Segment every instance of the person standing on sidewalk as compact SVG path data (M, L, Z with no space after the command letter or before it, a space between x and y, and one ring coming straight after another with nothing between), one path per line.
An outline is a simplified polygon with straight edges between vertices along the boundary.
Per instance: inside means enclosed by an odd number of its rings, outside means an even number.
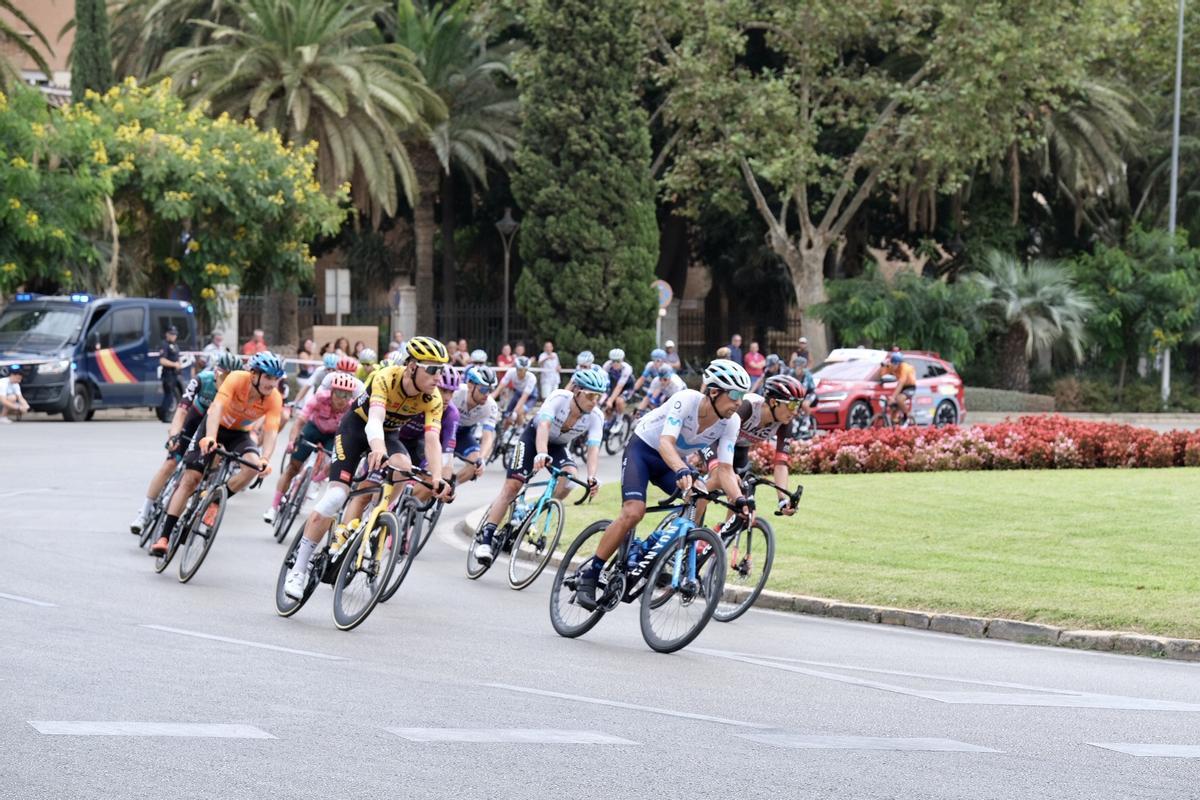
M550 394L559 389L561 365L558 354L554 351L554 345L551 340L547 340L544 345L544 350L538 357L538 366L542 370L539 376L540 392L542 398L548 398Z
M171 324L164 333L164 338L160 348L159 364L161 368L161 378L163 397L160 407L161 411L160 417L166 421L170 421L170 416L182 393L178 372L181 367L179 350L176 344L178 336L178 328Z

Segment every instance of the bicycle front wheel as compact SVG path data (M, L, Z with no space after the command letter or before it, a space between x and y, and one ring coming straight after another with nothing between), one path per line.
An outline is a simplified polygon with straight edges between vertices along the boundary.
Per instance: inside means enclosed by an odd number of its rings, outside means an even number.
M394 543L399 535L398 521L391 512L382 512L371 530L357 533L348 544L335 580L333 609L335 624L340 630L349 631L361 624L376 606L390 578L400 547L387 547L386 537L391 536Z
M299 546L305 534L302 528L293 539L285 555L278 574L275 595L276 611L280 616L289 617L296 613L310 598L320 581L321 570L317 568L321 559L317 553L313 555L313 565L309 572L309 580L301 599L296 600L288 596L284 591L285 580L295 564Z
M227 491L223 485L211 490L202 499L193 516L183 544L179 572L179 582L186 583L194 576L205 559L214 541L227 504Z
M753 525L731 537L726 549L728 569L725 580L725 591L712 616L719 622L732 622L752 607L762 592L768 580L775 553L775 537L771 526L764 520L756 518Z
M564 521L563 506L558 499L549 499L537 513L530 513L517 532L510 554L509 565L509 582L512 589L521 590L533 583L546 567L554 553L560 539Z
M726 569L726 559L723 543L711 530L695 528L663 550L651 567L640 603L640 620L644 641L657 652L670 653L685 647L697 637L711 619L722 594Z
M308 489L312 479L313 469L310 465L305 468L303 473L292 481L287 494L281 503L275 523L274 535L277 542L283 543L295 521L306 498Z
M499 553L500 535L511 521L512 508L511 503L505 510L501 521L493 535L493 558L489 563L485 564L479 562L476 557L477 549L483 540L482 530L487 521L487 514L482 515L467 553L466 573L469 578L475 580L482 576L496 560Z
M592 559L610 520L600 520L586 527L576 538L563 555L553 582L550 597L550 616L553 627L562 637L575 638L584 634L596 625L605 612L605 605L598 606L596 610L589 612L576 602L576 591L579 570Z

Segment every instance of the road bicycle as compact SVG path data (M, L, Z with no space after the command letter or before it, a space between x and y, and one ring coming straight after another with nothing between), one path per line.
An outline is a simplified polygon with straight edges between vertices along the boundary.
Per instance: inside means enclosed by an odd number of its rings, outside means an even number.
M680 505L669 500L664 504L646 509L648 513L678 512L670 524L659 527L644 543L632 529L625 537L616 553L606 561L598 582L598 607L589 612L578 603L576 593L582 568L591 560L610 520L600 520L586 527L563 554L553 583L550 600L550 616L553 627L563 637L574 638L586 633L621 602L630 603L640 599L639 621L644 640L654 650L665 653L678 651L696 638L711 619L721 597L727 568L726 553L721 539L713 532L695 523L696 501L707 500L731 509L735 507L716 494L694 488Z
M520 438L523 428L506 418L501 424L501 430L497 435L494 445L486 463L488 466L500 458L502 465L508 465L509 455L514 449Z
M340 630L349 631L360 625L377 605L400 558L409 558L411 551L405 545L417 506L411 484L405 483L398 506L404 516L401 520L390 509L397 480L414 482L433 490L434 486L423 479L429 473L415 467L407 471L384 467L384 480L377 485L357 488L350 492L312 557L307 585L299 601L290 597L283 591L287 576L293 567L304 531L298 531L285 555L278 574L275 599L277 614L286 617L294 615L309 599L319 583L330 583L334 588L333 611L335 624ZM350 521L345 528L345 540L335 542L335 532L351 498L373 494L374 501L363 518Z
M619 414L613 413L612 418L605 423L603 444L606 454L615 455L624 449L632 435L634 426L634 416L629 410Z
M167 507L172 496L182 477L185 468L183 458L178 457L174 470L158 494L152 502L150 511L146 516L139 536L139 547L148 551L151 544L159 538L161 529L165 521ZM168 450L182 434L177 434L167 444Z
M867 428L885 428L898 427L903 428L913 426L913 421L911 415L902 413L903 419L897 423L892 419L892 411L900 411L900 406L892 402L889 397L878 397L879 410L872 416Z
M294 477L281 499L273 525L273 534L276 541L281 543L285 540L308 497L309 491L313 482L327 475L330 459L330 452L317 443L302 438L303 443L313 450L302 471ZM288 448L289 453L294 449Z
M579 506L590 498L591 488L590 484L551 464L546 467L551 477L546 481L525 484L505 510L501 523L494 532L491 544L494 556L488 564L479 563L476 558L477 549L483 540L483 527L487 519L486 513L480 520L468 551L466 569L468 578L476 580L486 573L504 551L509 553L508 581L511 588L519 590L531 585L546 567L557 548L564 522L563 502L554 497L560 479L565 479L586 489L574 505ZM532 504L525 499L528 489L543 487L541 496Z

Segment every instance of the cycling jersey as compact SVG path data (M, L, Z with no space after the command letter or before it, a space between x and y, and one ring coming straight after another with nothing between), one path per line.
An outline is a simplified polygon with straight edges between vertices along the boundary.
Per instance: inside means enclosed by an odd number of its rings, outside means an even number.
M454 452L455 436L461 421L458 409L451 403L443 407L440 436L444 452ZM423 440L425 427L421 418L412 418L399 428L399 437L406 442L412 440Z
M660 403L673 396L680 391L687 388L685 382L677 375L672 375L666 378L658 377L654 378L651 382L647 391L648 395L656 397Z
M603 369L608 375L612 392L617 392L623 389L625 384L632 375L632 366L627 362L622 362L616 364L610 360L603 363Z
M364 382L368 381L371 375L378 371L377 367L363 364L360 364L355 373L355 375L359 380Z
M527 370L523 379L517 376L517 370L514 369L505 375L499 386L500 390L511 389L516 397L528 393L530 399L537 397L537 380L535 374Z
M494 431L500 419L500 411L495 399L490 395L481 403L471 405L471 387L468 383L459 387L455 392L452 398L452 403L459 411L459 427L465 428L482 425L484 431Z
M248 430L261 418L264 422L264 431L277 432L280 426L283 397L278 390L269 391L264 397L253 387L258 374L239 370L230 373L225 379L217 393L215 400L221 402L223 409L220 425L224 428L234 430Z
M406 367L391 366L374 371L368 377L364 391L353 403L354 412L363 422L367 421L369 408L385 408L384 431L397 430L412 418L424 416L424 430L441 430L442 402L440 394L436 391L431 394L406 395L402 387L402 379Z
M547 420L550 424L548 443L567 446L580 435L587 432L587 446L598 446L602 439L604 416L602 411L596 406L590 413L581 413L576 421L567 429L562 428L571 412L575 410L575 397L573 391L560 389L551 392L536 417L534 425Z
M657 376L658 371L661 366L662 365L658 362L652 360L647 362L641 373L641 377L644 379L652 379Z
M739 433L741 421L736 413L728 419L719 420L702 431L698 430L701 404L710 402L704 394L696 390L684 389L673 396L670 401L643 416L634 429L635 436L652 448L657 449L662 436L675 436L677 449L684 452L699 450L715 442L717 459L722 463L731 464L735 444Z
M762 421L766 400L763 396L752 393L746 395L737 412L736 416L741 420L739 436L736 444L739 448L752 446L775 439L775 463L787 463L787 444L789 440L790 426L785 426L780 422L763 423Z
M902 362L897 365L885 365L881 375L895 375L899 386L903 388L914 387L915 389L917 381L914 367L906 362Z
M332 396L330 391L326 389L321 389L309 396L299 413L299 417L305 419L323 434L331 434L336 433L339 423L348 407L343 407L342 411L334 411L332 404Z
M191 379L184 391L179 404L185 408L194 409L201 413L205 413L218 391L215 372L211 369L206 369Z

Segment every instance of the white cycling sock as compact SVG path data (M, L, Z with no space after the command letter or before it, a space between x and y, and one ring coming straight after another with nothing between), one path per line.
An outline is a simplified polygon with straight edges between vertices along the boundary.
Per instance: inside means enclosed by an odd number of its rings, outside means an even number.
M143 504L142 511L142 516L148 516L151 512L154 500L150 499L145 499Z
M307 537L303 537L298 549L294 570L307 572L309 568L312 555L318 543L309 540Z

